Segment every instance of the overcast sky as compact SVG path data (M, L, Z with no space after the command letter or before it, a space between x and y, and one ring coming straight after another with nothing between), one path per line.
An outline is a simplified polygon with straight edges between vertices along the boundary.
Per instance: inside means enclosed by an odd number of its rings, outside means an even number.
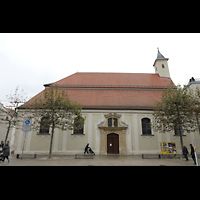
M72 74L77 72L116 72L139 73L155 73L153 63L157 56L157 46L164 57L169 58L168 63L171 77L175 84L187 84L189 79L193 76L195 78L200 78L200 34L196 33L187 34L183 33L159 33L155 34L151 33L65 33L0 33L0 71L1 75L0 82L0 102L5 101L6 95L11 93L18 85L20 90L24 89L28 97L32 97L44 89L43 84L55 82Z

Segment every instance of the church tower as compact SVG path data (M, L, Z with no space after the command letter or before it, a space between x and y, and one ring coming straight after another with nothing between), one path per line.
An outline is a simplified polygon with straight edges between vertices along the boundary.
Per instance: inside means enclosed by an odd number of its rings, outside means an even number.
M168 58L165 58L160 52L158 47L158 51L157 58L154 62L153 66L155 67L155 73L156 73L162 78L170 78L170 75L168 65Z

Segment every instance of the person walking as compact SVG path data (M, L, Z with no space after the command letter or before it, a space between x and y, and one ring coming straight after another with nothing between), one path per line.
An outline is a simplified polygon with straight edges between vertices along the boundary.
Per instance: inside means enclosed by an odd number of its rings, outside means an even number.
M1 146L3 149L4 145L4 142L2 140L1 142Z
M3 157L2 161L4 162L4 161L6 157L9 163L10 149L8 142L3 148Z
M1 145L0 146L0 161L4 160L3 159L3 149Z
M188 161L188 157L187 154L189 153L187 147L185 145L183 148L183 154L186 159L186 161Z
M194 148L192 144L190 144L191 150L192 160L193 158L194 164L196 164L196 161L194 152Z

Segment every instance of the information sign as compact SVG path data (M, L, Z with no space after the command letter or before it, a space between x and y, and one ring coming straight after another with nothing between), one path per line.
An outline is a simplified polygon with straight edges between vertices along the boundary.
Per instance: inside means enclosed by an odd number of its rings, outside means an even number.
M24 119L23 122L22 126L22 130L25 132L31 131L32 120L30 119Z
M175 143L171 142L160 142L161 152L163 154L177 154L176 145Z

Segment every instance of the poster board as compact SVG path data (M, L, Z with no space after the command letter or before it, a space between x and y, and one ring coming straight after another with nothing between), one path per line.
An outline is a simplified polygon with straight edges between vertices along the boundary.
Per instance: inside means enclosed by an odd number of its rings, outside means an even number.
M161 152L161 154L165 154L172 155L177 154L176 145L174 142L160 142Z

